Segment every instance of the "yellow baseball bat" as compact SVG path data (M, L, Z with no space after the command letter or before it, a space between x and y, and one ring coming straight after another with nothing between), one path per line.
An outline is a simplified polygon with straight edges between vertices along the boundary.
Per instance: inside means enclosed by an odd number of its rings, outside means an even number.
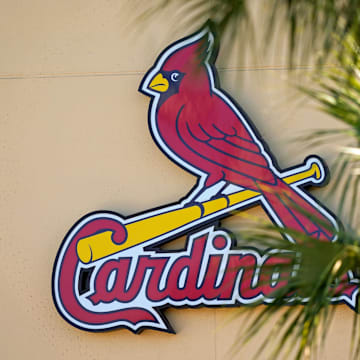
M156 215L146 217L146 213L141 219L132 221L129 218L124 225L127 234L126 239L122 244L115 243L112 239L113 231L109 230L80 239L77 244L77 254L80 260L86 264L114 254L132 247L155 239L174 230L187 226L196 221L197 223L201 219L207 221L227 208L231 211L238 207L243 203L262 194L252 190L244 190L231 194L222 196L218 198L200 203L196 203L166 212L166 208L163 209L164 212ZM314 182L322 177L323 170L318 163L314 162L304 170L293 175L284 177L282 180L288 184L294 184L300 182Z

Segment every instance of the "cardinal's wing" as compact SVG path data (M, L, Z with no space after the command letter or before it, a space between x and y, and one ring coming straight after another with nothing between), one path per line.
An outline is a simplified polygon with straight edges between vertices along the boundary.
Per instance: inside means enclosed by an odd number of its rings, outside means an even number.
M240 186L242 181L241 177L245 177L274 184L276 181L276 177L270 169L268 160L263 153L241 121L233 111L225 103L220 102L221 108L213 107L207 112L194 112L193 109L185 107L178 117L177 125L179 134L183 142L189 149L208 161L212 162L217 167L221 166L228 175L227 178L240 179L236 181Z

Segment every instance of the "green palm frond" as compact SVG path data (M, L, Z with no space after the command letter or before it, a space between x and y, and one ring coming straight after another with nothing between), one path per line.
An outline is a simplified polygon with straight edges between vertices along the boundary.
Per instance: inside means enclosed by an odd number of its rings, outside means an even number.
M360 50L358 45L353 36L349 35L342 43L342 50L334 55L337 62L334 67L328 68L320 73L316 73L313 80L318 84L320 89L312 90L302 88L303 91L319 102L322 110L349 126L350 126L353 132L352 136L356 139L356 145L360 145Z
M348 218L349 225L355 228L360 225L358 211L356 206L359 199L360 173L360 153L359 149L360 143L360 49L355 39L352 35L348 35L342 42L342 51L335 54L337 61L336 66L329 68L314 76L315 81L318 85L317 89L311 89L301 88L301 90L307 94L319 104L321 110L335 118L339 121L344 124L345 128L337 129L328 129L316 131L302 138L313 145L317 145L327 143L336 136L345 141L344 145L338 149L338 155L331 169L333 178L329 187L329 191L333 194L335 189L339 194L339 198L337 212L340 217L344 218Z
M271 38L273 34L271 30L278 19L283 19L288 28L290 55L290 62L298 55L296 51L301 52L306 56L315 50L321 52L326 57L332 50L337 49L342 45L342 41L337 41L334 35L339 39L344 39L350 33L354 34L357 29L359 24L360 4L359 0L346 0L342 1L332 0L274 0L272 3L272 12L268 34Z
M283 257L287 261L282 261L280 266L281 279L286 280L286 284L273 292L270 297L274 300L255 315L251 310L253 306L240 309L240 313L246 312L252 319L239 333L234 350L235 351L252 339L274 316L280 314L271 330L267 333L263 341L258 347L258 351L254 358L266 352L269 359L290 358L290 354L296 359L308 358L315 353L317 348L322 347L335 312L335 307L331 306L332 300L337 298L347 284L349 272L360 267L360 237L354 231L341 231L339 235L340 241L334 243L321 241L289 229L281 229L264 223L261 227L257 221L256 226L252 226L243 233L239 246L249 242L260 248L269 247L277 249L279 258ZM353 355L357 356L359 352L359 343L357 339L359 332L359 325L357 321L357 315L355 315L353 335L354 342ZM297 245L283 240L281 234L287 234L298 239ZM274 267L269 265L267 269L270 275L274 272ZM258 306L261 301L252 305Z
M257 30L265 37L263 49L269 48L270 40L281 34L282 38L285 30L279 31L278 23L284 26L288 35L289 63L293 64L295 60L305 60L315 52L321 52L323 61L333 49L342 44L334 38L334 34L340 39L344 39L351 32L356 40L360 40L360 32L359 28L360 18L360 0L264 0L256 3L259 7L255 9L257 16L265 14L265 23L261 23L261 27L257 26ZM198 28L208 19L212 20L217 26L220 36L227 35L233 40L227 51L236 46L234 38L244 44L252 45L254 41L253 33L255 29L251 8L255 8L255 2L248 0L185 0L180 2L176 0L157 0L142 14L141 19L153 19L155 14L165 8L175 7L177 11L177 25L184 28L196 24Z

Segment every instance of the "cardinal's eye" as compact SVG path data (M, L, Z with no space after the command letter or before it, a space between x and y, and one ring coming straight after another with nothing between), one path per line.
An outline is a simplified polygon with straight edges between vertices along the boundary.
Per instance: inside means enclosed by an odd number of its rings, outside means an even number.
M171 81L176 82L180 80L180 74L177 72L173 72L170 77Z

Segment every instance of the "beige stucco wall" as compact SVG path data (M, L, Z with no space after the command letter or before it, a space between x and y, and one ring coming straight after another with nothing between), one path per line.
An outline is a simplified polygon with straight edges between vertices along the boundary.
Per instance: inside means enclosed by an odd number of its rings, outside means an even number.
M185 29L173 30L176 15L154 17L146 26L141 22L129 23L140 11L131 1L111 0L36 0L30 1L2 0L0 15L0 110L1 166L0 267L1 297L0 359L7 359L169 359L223 359L227 355L244 318L239 318L225 326L226 322L237 310L222 309L168 310L166 314L178 333L173 335L146 330L139 337L125 330L96 334L84 332L70 326L56 312L51 295L51 275L54 258L65 233L76 220L88 212L99 209L113 210L127 215L174 201L184 195L194 184L195 178L169 161L153 143L147 125L147 112L149 99L137 92L141 78L161 50L171 42L188 33ZM221 84L246 108L283 167L300 163L311 150L290 141L302 131L329 125L332 121L305 102L294 92L287 79L286 58L278 53L268 59L226 64L224 52L219 54ZM341 359L347 354L352 314L345 306L340 306L323 359ZM256 343L237 353L240 359L248 359L256 349ZM322 149L316 151L325 158L330 160L334 150ZM236 228L236 219L229 219L228 226ZM301 77L307 74L306 70L298 70ZM328 199L327 204L332 207L335 201Z

